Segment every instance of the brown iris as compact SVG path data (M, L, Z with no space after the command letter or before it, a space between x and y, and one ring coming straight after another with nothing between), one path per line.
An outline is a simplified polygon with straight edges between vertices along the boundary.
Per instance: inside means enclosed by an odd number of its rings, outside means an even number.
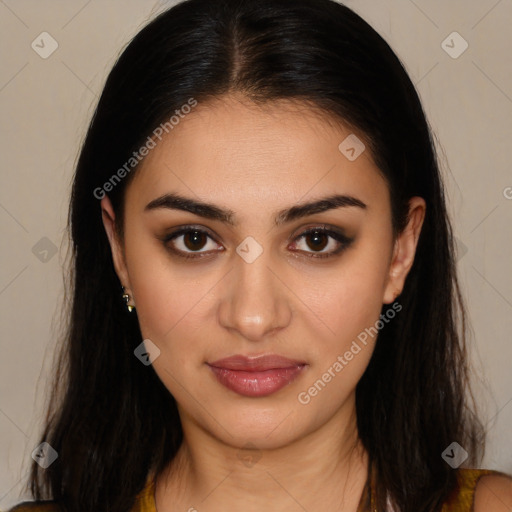
M307 235L306 239L312 240L313 242L311 245L308 241L308 246L312 249L319 250L323 250L328 243L328 238L330 237L326 234L319 231L313 231Z
M208 235L199 231L190 231L184 235L183 241L185 245L188 249L192 251L201 249L205 245Z

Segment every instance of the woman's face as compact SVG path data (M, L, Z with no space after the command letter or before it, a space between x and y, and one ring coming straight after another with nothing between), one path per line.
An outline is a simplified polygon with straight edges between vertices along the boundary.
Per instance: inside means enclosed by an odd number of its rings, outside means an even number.
M234 447L250 442L261 449L282 446L320 429L338 425L353 415L355 388L371 357L379 328L393 318L380 318L382 303L391 303L400 291L412 262L424 210L423 199L413 198L411 223L395 244L392 238L390 200L387 186L370 156L350 130L336 125L304 105L281 102L258 107L230 96L195 107L151 150L127 188L123 243L116 242L112 228L113 213L108 197L102 200L105 226L110 237L117 274L134 302L143 337L161 350L153 363L154 370L177 402L184 429L198 428ZM180 207L186 203L171 199L179 195L189 206L197 203L195 214Z

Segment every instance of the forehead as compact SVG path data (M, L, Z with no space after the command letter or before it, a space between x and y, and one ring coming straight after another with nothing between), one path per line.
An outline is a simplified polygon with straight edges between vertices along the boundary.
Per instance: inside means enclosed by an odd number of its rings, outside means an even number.
M278 208L284 204L315 196L339 193L359 195L366 204L376 200L386 201L388 192L386 184L368 149L364 149L364 135L306 103L287 100L275 101L257 105L240 96L228 95L196 106L189 114L183 115L178 124L160 140L143 161L128 188L127 201L146 204L162 193L180 191L186 195L207 198L212 203L217 198L237 212L249 203ZM354 147L356 153L348 151Z

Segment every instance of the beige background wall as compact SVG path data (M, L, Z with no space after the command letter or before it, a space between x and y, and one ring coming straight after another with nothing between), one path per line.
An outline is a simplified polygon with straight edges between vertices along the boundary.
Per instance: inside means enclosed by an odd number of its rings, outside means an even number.
M52 319L57 319L62 295L61 265L65 254L63 238L70 181L77 152L106 75L122 47L152 17L172 2L136 0L0 0L0 40L1 180L0 199L1 257L0 278L1 349L0 376L0 507L2 511L18 501L39 433L44 391L56 335ZM440 140L449 201L461 250L458 264L474 328L473 358L476 366L475 374L487 378L487 386L480 394L488 422L489 446L484 466L512 472L512 269L512 174L509 163L512 131L511 0L352 0L345 3L364 17L385 37L404 62L418 88L431 123ZM44 60L30 45L45 31L59 44L57 50ZM45 48L36 48L40 53L51 49L49 36L45 36ZM449 35L456 30L464 40ZM459 57L465 41L470 45Z

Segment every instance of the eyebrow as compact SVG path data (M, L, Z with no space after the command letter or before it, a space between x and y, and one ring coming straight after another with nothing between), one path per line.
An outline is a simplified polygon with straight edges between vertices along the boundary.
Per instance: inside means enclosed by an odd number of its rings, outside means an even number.
M146 205L143 211L149 211L163 208L166 209L186 211L196 215L209 219L222 222L233 226L237 225L235 212L212 204L185 197L175 193L169 193L156 198ZM362 209L366 209L367 205L357 198L350 196L337 194L318 199L312 202L295 205L279 211L276 216L274 221L276 226L291 222L297 219L334 209L349 207L356 207Z

